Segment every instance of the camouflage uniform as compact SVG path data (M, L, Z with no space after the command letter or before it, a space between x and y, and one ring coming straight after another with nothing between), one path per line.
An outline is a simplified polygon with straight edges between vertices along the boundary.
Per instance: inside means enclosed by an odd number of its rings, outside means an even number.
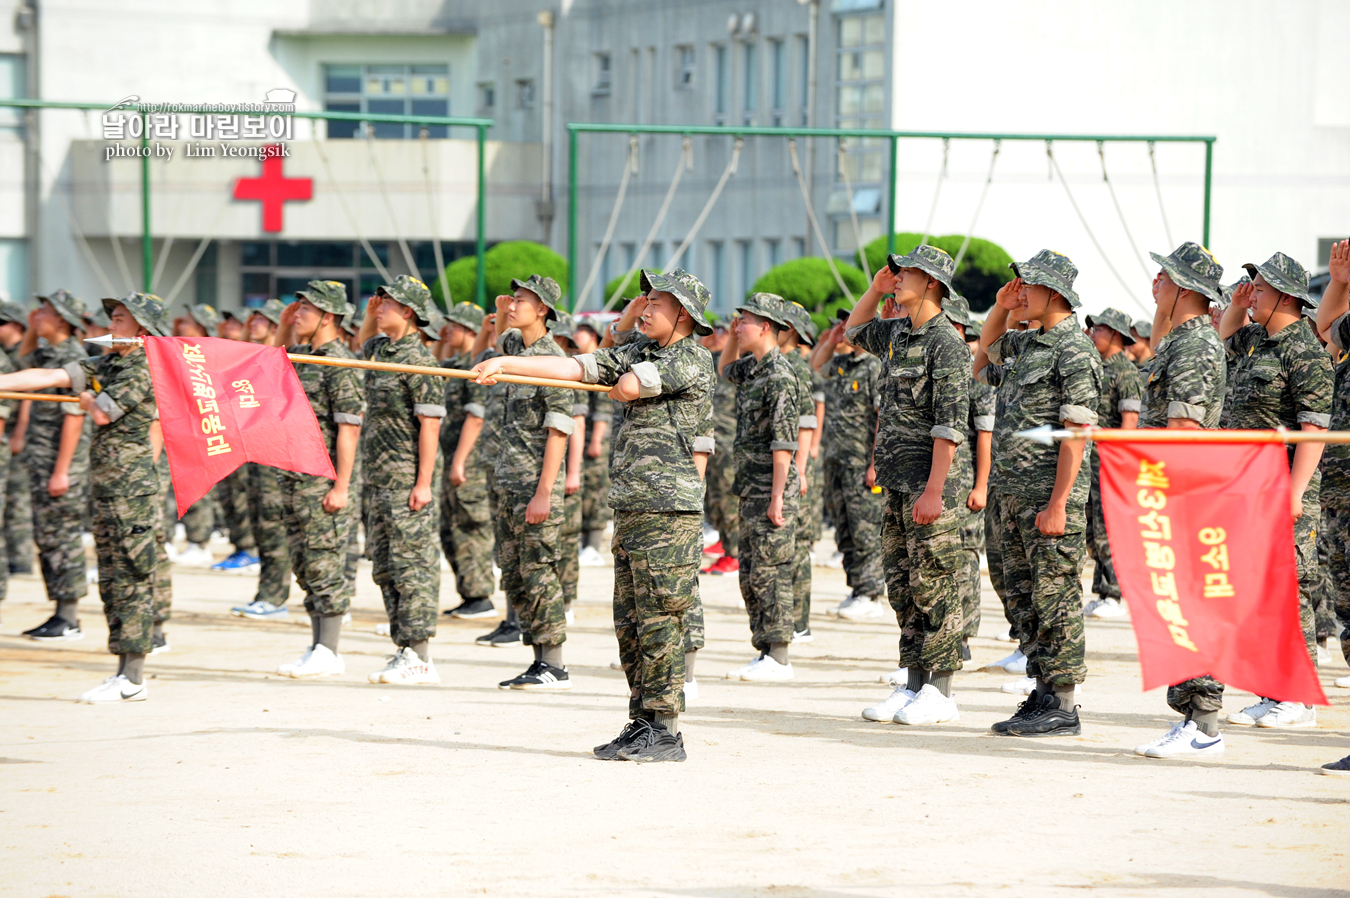
M0 567L4 567L6 578L10 572L31 573L33 549L33 532L31 494L26 456L19 452L17 457L6 456L4 463L7 473L4 489L6 493L3 521L3 533L6 546L6 555L0 555ZM27 327L27 310L16 302L0 303L0 322L9 321ZM3 349L11 371L19 368L18 352L22 342L16 342L12 348ZM4 426L6 437L12 436L18 418L17 407Z
M624 427L614 434L614 458L609 503L614 510L614 623L624 672L630 689L629 717L633 719L681 713L684 709L685 652L690 648L685 627L696 613L702 626L697 574L702 548L701 520L704 488L693 455L713 451L712 406L715 377L710 353L690 337L662 346L639 334L620 345L576 357L586 382L614 385L629 371L639 380L639 398L627 404ZM642 271L642 289L670 291L692 315L698 334L712 331L702 316L710 295L697 279L678 269L664 276Z
M348 504L332 514L323 509L323 499L336 483L326 477L279 470L276 477L280 494L285 537L290 553L287 588L291 570L305 593L305 607L311 617L341 615L348 611L355 587L347 576L347 556L356 522L360 494L354 483L349 485ZM362 425L367 402L360 370L307 364L296 364L297 375L310 402L332 464L337 471L337 441L339 425ZM311 281L307 290L297 294L325 312L341 316L352 307L347 303L345 285L331 281ZM316 348L306 343L292 347L290 353L344 359L356 358L340 336Z
M1054 486L1060 449L1015 436L1016 432L1044 424L1096 424L1102 377L1099 357L1073 313L1048 330L1008 331L988 348L989 363L980 379L998 388L998 412L994 433L993 452L1005 610L1028 661L1027 675L1059 687L1082 683L1086 676L1081 577L1086 550L1086 506L1090 483L1090 446L1068 497L1065 534L1046 537L1035 524L1036 515L1048 505ZM1044 250L1018 270L1029 283L1044 285L1064 296L1075 310L1080 304L1070 286L1077 270L1063 255Z
M369 371L365 380L367 412L363 420L364 475L368 488L367 548L373 564L373 579L382 592L391 627L391 640L404 648L435 636L440 580L436 541L438 530L438 507L434 499L415 513L409 506L409 495L417 483L421 418L440 418L445 415L443 383L433 375ZM362 350L367 359L380 362L436 367L438 362L422 342L420 334L414 330L395 342L381 334L368 340ZM426 287L415 279L401 274L394 285L381 288L395 301L412 308L423 322L431 299Z
M834 525L836 545L842 554L847 585L858 595L878 598L884 595L885 584L882 567L881 524L886 500L866 486L866 471L870 462L880 400L881 362L873 355L864 351L835 354L824 370L825 375L826 415L823 423L822 444L824 491L830 518Z
M716 448L708 460L706 502L708 516L714 528L718 530L724 554L732 558L739 558L739 498L734 490L735 468L732 448L736 432L736 386L719 377L716 382L713 404L713 419ZM719 363L720 355L713 352L714 370Z
M808 485L808 492L801 496L794 466L789 475L789 489L795 488L799 494L795 533L793 569L794 610L794 626L797 633L809 631L812 581L811 551L819 536L820 519L819 508L822 492L817 473L816 461L808 452L804 467ZM797 376L799 388L800 429L814 431L820 423L816 414L817 397L824 403L823 383L818 391L816 385L819 377L798 350L786 352L785 357ZM812 345L815 330L805 309L795 302L785 303L786 317L804 345Z

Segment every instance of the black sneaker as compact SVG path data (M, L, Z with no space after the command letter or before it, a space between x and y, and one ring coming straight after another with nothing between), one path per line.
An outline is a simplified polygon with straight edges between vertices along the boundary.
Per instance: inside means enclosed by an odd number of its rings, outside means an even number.
M1072 711L1066 711L1061 708L1058 696L1052 692L1047 692L1040 700L1033 712L1024 716L1021 720L1010 721L1005 735L1035 737L1057 735L1077 735L1081 733L1081 726L1076 706Z
M619 759L640 762L657 762L674 761L681 762L687 759L681 734L672 735L663 725L654 722L628 745L618 750L617 755Z
M72 624L57 615L54 615L45 622L37 627L24 631L22 635L26 636L36 641L74 641L82 639L84 635L77 624Z
M1038 711L1040 704L1040 694L1034 691L1018 707L1010 719L993 724L991 728L992 732L999 735L1009 735L1008 728L1034 714Z
M476 644L489 647L509 647L522 644L521 630L518 626L509 624L503 619L493 631L475 639Z
M166 636L162 634L152 636L152 649L149 655L155 655L169 652L171 649Z
M593 749L594 756L601 760L619 760L618 752L627 747L635 740L639 738L651 725L649 721L640 718L635 720L631 720L614 740Z
M492 617L496 615L495 606L489 598L473 598L464 600L458 607L442 612L456 619L468 620Z

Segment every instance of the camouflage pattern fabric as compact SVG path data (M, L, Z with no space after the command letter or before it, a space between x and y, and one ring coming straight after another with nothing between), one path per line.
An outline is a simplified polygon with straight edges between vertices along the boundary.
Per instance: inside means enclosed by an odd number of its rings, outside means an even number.
M875 356L863 351L836 354L824 368L826 407L821 446L825 500L835 531L835 543L842 555L847 584L856 594L875 597L883 596L884 580L882 571L881 528L886 499L866 486L866 470L871 461L872 443L880 400L881 363Z
M945 504L942 515L932 524L920 525L913 522L914 505L922 494L904 490L888 491L882 538L889 601L901 630L899 645L899 665L930 671L954 671L962 668L961 640L963 625L960 589L957 579L962 564L961 513L957 506Z
M723 378L717 378L713 398L713 429L715 447L706 467L706 513L713 526L718 532L724 554L736 559L739 555L739 497L734 490L735 468L733 450L736 428L736 387ZM712 353L714 372L722 353Z
M532 494L504 491L501 498L503 505L497 518L497 552L502 573L501 588L519 617L524 645L559 645L567 641L563 587L560 575L561 532L565 510L561 478L552 493L548 517L540 524L526 524L525 514Z
M793 523L797 514L800 498L797 490L788 488L783 495L783 515L786 522L781 528L772 524L766 515L771 501L768 496L741 495L739 586L749 619L752 646L761 652L768 652L772 645L791 643L795 622L794 558L796 546L796 529Z

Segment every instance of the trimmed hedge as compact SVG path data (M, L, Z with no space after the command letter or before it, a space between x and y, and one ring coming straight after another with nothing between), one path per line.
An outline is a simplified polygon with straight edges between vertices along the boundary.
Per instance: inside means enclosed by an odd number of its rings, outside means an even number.
M964 258L954 277L954 288L969 301L972 311L983 312L992 308L997 290L1014 277L1012 271L1007 266L1014 260L1002 247L990 241L979 238L972 238ZM886 238L884 235L867 244L864 251L870 269L874 271L886 263ZM928 238L928 243L946 251L955 259L964 240L964 235L947 235ZM908 253L918 246L923 235L911 232L897 232L894 236L895 242L894 252L901 255Z
M554 278L563 290L565 304L569 265L563 257L547 247L531 241L507 241L493 246L484 253L488 308L496 296L512 293L510 283L513 278L523 279L534 273ZM453 301L449 305L441 295L440 278L434 278L429 283L433 297L443 309L456 302L476 300L477 256L467 256L450 263L445 270L446 280Z

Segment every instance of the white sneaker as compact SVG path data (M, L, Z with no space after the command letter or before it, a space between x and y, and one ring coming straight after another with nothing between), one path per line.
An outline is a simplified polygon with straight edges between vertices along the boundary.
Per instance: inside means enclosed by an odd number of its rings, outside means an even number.
M837 569L842 569L843 565L843 553L839 551L834 551L826 561L824 565L828 568Z
M1265 728L1310 728L1316 726L1316 711L1315 706L1294 702L1278 702L1264 715L1258 719L1256 725Z
M320 644L312 647L300 661L285 672L288 676L295 678L315 678L336 675L341 675L345 673L345 664L341 656L334 653L325 646Z
M377 623L374 628L374 633L379 636L389 636L391 633L391 626L387 621L382 623Z
M908 681L907 667L897 667L897 669L879 677L879 682L893 686L906 686Z
M601 553L593 547L588 545L583 547L579 553L578 564L582 567L601 567L606 566L605 560Z
M727 673L725 679L736 680L742 679L744 674L762 661L765 655L760 655L752 660L747 664L732 670Z
M1021 675L1025 675L1027 670L1027 659L1024 653L1019 648L1011 654L1003 659L994 663L993 667L1000 667L1009 673Z
M1018 695L1029 695L1035 690L1036 682L1034 678L1026 677L1010 681L1000 686L1000 691L1004 693Z
M883 614L882 604L873 598L865 596L858 596L845 607L842 603L838 611L838 616L842 619L857 622L873 621L882 618Z
M289 676L292 670L305 664L309 659L316 646L310 645L297 660L280 665L277 669L278 674Z
M1320 667L1324 665L1329 665L1333 659L1332 653L1327 645L1318 643L1316 647L1316 666ZM89 582L97 582L95 580Z
M1089 606L1090 611L1086 611L1087 616L1097 619L1116 619L1124 617L1126 613L1125 605L1118 599L1112 598L1104 598L1093 601Z
M1166 734L1152 742L1141 745L1135 749L1135 753L1148 758L1165 759L1180 757L1216 757L1224 755L1226 747L1221 735L1211 737L1202 732L1193 721L1183 720L1173 725Z
M687 702L699 700L699 687L696 679L693 680L687 681L683 684L683 693Z
M1228 715L1226 719L1229 724L1244 726L1255 726L1261 718L1267 714L1277 703L1274 699L1260 698L1256 703L1245 708L1241 711Z
M863 709L862 714L863 719L879 722L892 722L895 718L897 713L914 699L916 694L908 689L904 683L896 684L892 693L886 698L877 704Z
M441 682L432 660L422 661L411 648L405 647L399 650L404 659L396 668L383 670L381 683L398 685L421 685L428 684L435 685Z
M1337 687L1350 689L1350 676L1347 676L1336 679L1333 684Z
M132 684L126 676L119 674L106 679L99 685L81 695L77 701L91 704L102 703L114 703L146 700L148 696L147 683Z
M210 568L215 562L213 554L203 546L195 543L190 543L177 554L177 564L187 567Z
M894 723L909 725L923 725L959 721L959 710L953 698L943 695L933 684L927 684L916 694L914 699L898 711L894 717Z
M766 654L761 659L742 674L741 679L747 681L773 682L790 680L794 678L794 673L791 663L784 665L780 664L770 656Z

